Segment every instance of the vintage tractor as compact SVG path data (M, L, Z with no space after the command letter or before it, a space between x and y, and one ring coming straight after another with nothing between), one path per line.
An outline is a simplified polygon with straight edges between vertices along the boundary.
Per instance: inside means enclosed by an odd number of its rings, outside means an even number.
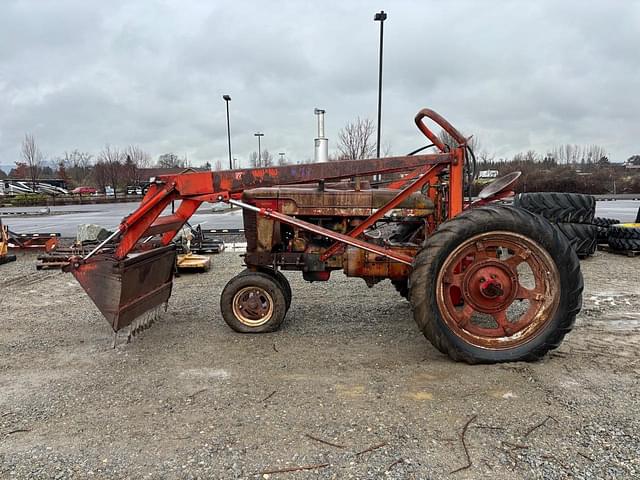
M68 267L116 331L128 326L134 333L144 326L150 311L169 301L176 255L171 239L203 202L223 201L242 208L247 242L246 269L228 282L220 298L222 317L232 329L244 333L272 332L281 326L293 298L289 283L280 270L298 270L306 281L328 281L333 270L342 270L347 276L363 278L369 287L387 278L411 304L416 323L434 346L454 359L470 363L535 360L558 345L570 330L581 307L582 278L578 259L564 236L541 216L491 202L508 195L515 176L488 187L475 202L464 202L464 190L468 164L473 155L465 137L433 110L422 109L414 119L418 127L440 153L263 168L167 175L155 178L138 209L123 220L117 232L83 258L73 258ZM446 145L425 124L428 117L452 137L454 145ZM164 214L166 207L178 199L181 203L174 213ZM374 186L366 179L375 175L387 180Z

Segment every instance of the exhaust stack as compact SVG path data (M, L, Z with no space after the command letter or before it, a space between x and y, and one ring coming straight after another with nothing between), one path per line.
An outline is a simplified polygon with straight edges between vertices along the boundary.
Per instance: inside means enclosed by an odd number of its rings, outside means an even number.
M324 125L324 118L325 110L321 109L315 108L314 113L317 117L318 127L318 131L317 138L315 138L314 163L327 162L328 160L328 140L325 136Z

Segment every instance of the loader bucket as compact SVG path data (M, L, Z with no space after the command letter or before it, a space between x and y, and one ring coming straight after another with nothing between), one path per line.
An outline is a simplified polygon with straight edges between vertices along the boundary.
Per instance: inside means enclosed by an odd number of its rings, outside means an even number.
M139 316L168 301L171 294L173 278L176 261L176 252L173 246L154 249L140 254L130 254L125 260L117 260L107 255L98 254L85 262L71 263L69 269L116 332L129 325Z

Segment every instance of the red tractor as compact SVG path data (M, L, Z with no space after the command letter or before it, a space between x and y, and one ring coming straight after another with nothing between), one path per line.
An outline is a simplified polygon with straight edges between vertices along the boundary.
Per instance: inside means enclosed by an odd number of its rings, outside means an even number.
M307 281L328 281L333 270L364 279L369 287L387 278L410 302L417 325L434 346L454 359L470 363L536 360L558 345L572 326L581 306L582 279L578 258L563 235L542 217L494 202L508 195L515 176L490 185L474 203L464 201L466 170L473 155L466 138L437 113L423 108L414 119L418 127L440 153L409 156L161 176L154 180L137 210L123 220L117 232L83 258L73 257L68 267L116 331L128 326L133 333L143 326L148 312L168 301L171 292L176 253L171 240L203 202L223 201L242 208L247 243L246 270L230 280L219 299L223 318L232 329L244 333L272 332L280 327L289 309L292 295L290 285L280 270L299 270ZM445 145L424 123L429 117L452 137L454 145ZM378 174L392 179L373 186L364 179ZM162 215L168 205L177 200L181 203L174 213Z

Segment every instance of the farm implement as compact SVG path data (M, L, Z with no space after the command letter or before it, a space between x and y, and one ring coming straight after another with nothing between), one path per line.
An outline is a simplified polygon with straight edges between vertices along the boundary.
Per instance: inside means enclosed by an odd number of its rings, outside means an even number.
M387 278L411 303L414 319L432 345L455 360L482 363L537 359L560 344L581 308L582 277L577 256L564 236L542 216L496 203L510 193L515 176L490 185L475 202L464 202L465 184L470 181L474 157L466 138L439 114L425 108L415 116L415 123L438 153L261 168L162 175L153 180L138 209L125 218L114 233L86 255L73 257L65 270L73 274L116 332L127 327L134 332L146 326L146 317L169 300L172 288L177 253L171 241L203 202L226 202L242 209L247 248L244 260L247 269L227 282L220 299L221 316L232 329L244 333L272 332L281 326L292 301L291 286L281 270L300 271L306 281L329 281L333 271L342 270L346 276L362 278L370 287ZM428 118L445 131L453 144L445 144L427 125ZM163 214L168 205L181 202L173 214ZM377 184L371 183L371 177L385 179Z

